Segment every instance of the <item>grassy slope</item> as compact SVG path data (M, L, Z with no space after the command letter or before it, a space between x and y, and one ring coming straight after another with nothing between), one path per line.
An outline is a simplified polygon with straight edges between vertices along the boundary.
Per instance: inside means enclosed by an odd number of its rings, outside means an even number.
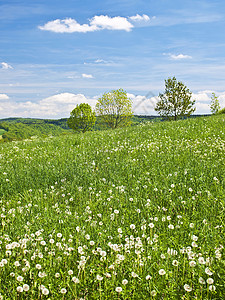
M80 297L86 293L88 299L99 299L102 292L102 299L118 298L114 288L121 285L122 279L127 278L129 283L124 290L124 299L147 299L153 290L157 291L158 299L180 299L185 293L184 284L189 284L193 290L187 297L202 299L221 299L224 294L224 256L219 260L215 251L220 254L224 239L225 154L224 141L224 116L220 116L174 122L152 123L131 128L112 131L90 132L84 135L77 135L25 142L18 142L1 146L0 194L6 211L14 209L19 205L24 213L17 213L13 218L9 213L1 234L8 234L13 241L16 236L23 237L27 232L32 233L43 228L42 238L48 243L49 233L55 238L56 232L62 232L68 244L69 234L74 236L72 244L74 248L88 244L85 234L90 235L97 245L107 252L107 264L89 250L85 250L85 255L90 257L84 274L79 275L76 262L81 258L75 250L71 256L64 256L63 263L52 261L46 253L42 262L51 275L45 278L44 283L51 291L53 299L57 299L60 287L70 286L67 271L72 268L81 281L76 291ZM130 254L121 251L127 258L116 267L117 276L107 279L103 274L112 272L108 267L115 262L115 255L108 245L109 240L115 244L125 244L124 239L132 235L140 238L144 246L141 258L131 250ZM204 271L207 265L212 271L216 292L210 293L205 284L202 289L198 281L200 276L206 280L209 276ZM197 247L193 246L194 258L188 260L187 255L180 253L180 249L192 246L192 235L198 236ZM14 281L5 276L2 283L16 295ZM101 293L96 279L97 273L104 276L104 287ZM200 264L197 257L200 253L206 259L212 257L212 264ZM53 275L61 268L63 281L57 281ZM179 255L172 257L167 254L168 248L176 249ZM150 288L145 278L149 273L153 277ZM176 258L181 265L175 269L172 265L172 261ZM198 261L195 269L189 266L189 260ZM159 269L166 269L166 277L158 275ZM148 223L154 223L154 230L149 230ZM138 274L138 280L131 276L132 271ZM122 237L118 237L118 228L122 228ZM69 290L66 299L72 299L72 294ZM147 237L153 240L154 247L148 242ZM32 256L34 248L31 243L29 247ZM102 221L103 225L91 225L96 222ZM175 225L173 230L167 229L170 224ZM78 226L83 229L78 232L74 229ZM33 209L26 207L28 203L32 204ZM166 221L162 221L162 217L169 217ZM63 252L57 251L58 255L63 256ZM142 228L147 225L146 234ZM1 292L7 294L6 290L2 288ZM135 224L135 230L129 226ZM90 215L92 221L87 221ZM23 258L22 252L19 257Z

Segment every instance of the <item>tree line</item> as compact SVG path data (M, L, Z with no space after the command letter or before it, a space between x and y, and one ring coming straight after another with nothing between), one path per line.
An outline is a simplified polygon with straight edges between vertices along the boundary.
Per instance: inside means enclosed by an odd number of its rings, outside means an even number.
M133 116L132 107L132 102L130 98L129 99L125 90L121 89L113 90L107 93L103 94L103 96L99 98L94 111L89 104L85 103L76 106L71 113L68 122L68 126L75 131L85 132L92 129L95 123L97 115L105 126L113 129L116 128L129 125ZM160 93L158 102L156 103L155 110L159 115L165 119L172 120L177 120L181 118L188 117L193 114L196 109L194 105L196 101L192 99L192 93L182 81L177 81L176 77L165 79L165 89L164 93ZM218 98L213 92L210 107L212 114L223 113L225 111L220 109Z

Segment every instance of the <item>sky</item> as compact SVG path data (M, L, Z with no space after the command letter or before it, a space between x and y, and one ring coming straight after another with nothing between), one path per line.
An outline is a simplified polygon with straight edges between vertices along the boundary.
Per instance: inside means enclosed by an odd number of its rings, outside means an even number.
M158 95L165 90L165 80L174 76L185 84L193 93L192 97L196 100L196 114L210 114L210 102L213 91L219 98L221 107L225 107L225 0L114 0L69 0L65 1L59 0L0 0L0 118L15 117L48 118L54 119L68 117L72 109L78 104L85 102L94 107L98 99L103 93L120 88L124 89L133 102L134 114L157 115L154 108Z

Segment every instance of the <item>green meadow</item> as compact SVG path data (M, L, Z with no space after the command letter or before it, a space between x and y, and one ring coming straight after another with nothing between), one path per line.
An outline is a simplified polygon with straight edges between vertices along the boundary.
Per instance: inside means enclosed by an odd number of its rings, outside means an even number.
M0 144L0 299L25 299L29 300L46 299L72 299L76 300L109 299L137 300L150 299L224 299L225 295L224 219L225 215L225 119L223 115L168 122L148 122L127 128L39 138Z

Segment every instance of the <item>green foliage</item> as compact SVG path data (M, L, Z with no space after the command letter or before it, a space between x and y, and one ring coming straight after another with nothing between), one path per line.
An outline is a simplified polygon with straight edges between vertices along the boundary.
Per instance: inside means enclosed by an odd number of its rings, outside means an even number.
M4 299L21 300L35 299L68 300L82 299L91 300L141 300L146 299L179 300L183 299L220 300L224 299L225 283L225 224L225 150L224 145L225 119L222 115L169 122L150 122L127 128L78 134L10 143L0 144L0 199L1 211L0 234L0 266L1 274L0 294Z
M218 114L220 110L220 106L218 98L215 94L216 93L212 93L211 100L210 109L212 114Z
M51 135L58 135L66 132L65 130L58 126L52 124L48 124L41 120L34 121L26 123L26 121L24 121L24 123L19 122L18 120L14 121L1 122L0 124L0 128L4 130L2 137L1 142L6 142L20 140L27 139L33 136L37 136L41 137Z
M219 110L218 114L225 114L225 107L223 108L220 110Z
M171 120L176 120L182 117L187 117L191 115L195 110L196 109L192 106L195 104L195 100L191 100L192 94L188 88L180 81L177 81L176 77L172 77L174 78L168 78L165 82L165 92L162 94L161 92L159 95L160 100L157 103L155 109L160 115L161 116Z
M126 92L122 89L117 89L119 90L113 90L107 93L103 94L103 96L102 97L98 99L98 101L96 105L96 111L97 115L101 118L101 122L107 127L114 128L112 129L119 127L127 126L131 123L131 119L133 114L132 109L132 103L131 99L129 99Z
M67 122L69 127L74 130L77 131L82 131L83 133L87 131L92 129L95 123L96 119L95 114L92 110L91 106L89 104L85 103L81 103L81 104L76 106L72 111L70 114L70 117Z

